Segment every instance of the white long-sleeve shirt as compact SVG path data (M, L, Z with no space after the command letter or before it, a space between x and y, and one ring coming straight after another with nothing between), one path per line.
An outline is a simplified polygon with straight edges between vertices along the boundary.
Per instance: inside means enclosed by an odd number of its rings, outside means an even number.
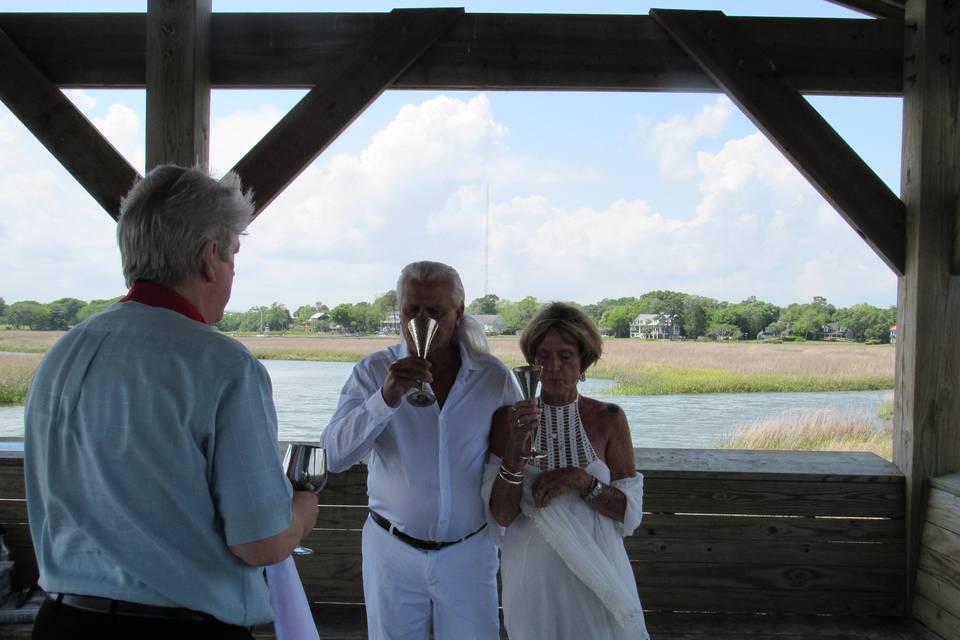
M493 413L501 406L519 401L521 395L506 367L494 357L484 360L475 359L461 346L461 367L443 406L416 407L403 399L396 408L389 406L383 398L381 390L392 362L410 355L406 343L401 343L369 356L358 364L342 390L337 410L321 437L327 452L329 470L335 473L344 471L367 457L369 506L409 535L423 540L452 541L476 531L486 521L480 491Z

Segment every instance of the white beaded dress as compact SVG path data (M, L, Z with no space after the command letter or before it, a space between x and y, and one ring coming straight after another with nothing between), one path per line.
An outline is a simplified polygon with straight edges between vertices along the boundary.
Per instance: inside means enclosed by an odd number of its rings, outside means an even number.
M489 498L502 460L491 453L485 471L482 494L493 536L501 551L502 598L505 624L510 640L648 640L648 636L632 569L623 544L623 537L631 534L641 521L643 482L641 474L611 483L626 495L627 503L623 524L593 511L578 493L568 492L541 510L533 504L531 488L541 469L530 465L526 466L520 514L509 527L501 527L490 513ZM596 456L580 420L577 401L559 408L542 404L543 417L536 447L548 455L539 463L543 470L577 465L606 484L610 482L610 469Z

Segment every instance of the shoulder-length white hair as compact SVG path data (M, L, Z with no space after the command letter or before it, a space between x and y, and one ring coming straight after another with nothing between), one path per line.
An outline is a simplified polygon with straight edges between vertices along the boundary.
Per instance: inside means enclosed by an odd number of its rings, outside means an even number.
M419 261L406 265L401 272L397 284L397 300L403 305L403 291L407 282L412 280L425 281L441 279L449 281L452 286L455 305L463 305L465 298L464 288L458 272L452 267L443 263L431 261ZM490 353L489 346L484 329L476 319L464 313L462 320L457 329L456 338L459 343L464 346L474 359L484 360L488 358Z

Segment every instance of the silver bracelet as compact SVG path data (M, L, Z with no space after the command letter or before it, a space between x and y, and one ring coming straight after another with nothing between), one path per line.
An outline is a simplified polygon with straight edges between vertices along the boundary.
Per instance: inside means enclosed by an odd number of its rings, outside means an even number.
M602 491L605 486L603 483L596 478L594 478L592 482L591 486L588 492L584 497L584 501L590 502L598 498L602 492Z
M501 463L500 468L500 473L504 474L516 479L523 478L524 472L522 467L520 471L514 472L505 467L505 464Z
M516 486L523 484L523 476L522 472L516 479L506 476L502 467L498 473L499 478L508 484Z

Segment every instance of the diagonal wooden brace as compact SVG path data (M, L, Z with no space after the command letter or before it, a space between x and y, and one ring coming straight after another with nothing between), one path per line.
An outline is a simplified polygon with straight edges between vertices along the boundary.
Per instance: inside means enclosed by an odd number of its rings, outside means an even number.
M121 199L140 175L75 106L20 50L4 32L0 29L0 98L17 117L84 188L114 219L118 218Z
M245 186L253 190L257 215L292 181L357 117L402 73L442 35L463 17L463 9L438 9L398 10L394 9L385 26L359 46L353 55L346 58L324 84L316 86L293 107L233 168Z
M905 267L905 205L804 98L780 76L776 65L750 39L742 36L722 12L667 10L653 9L651 14L678 44L731 99L843 217L897 275L903 275Z

